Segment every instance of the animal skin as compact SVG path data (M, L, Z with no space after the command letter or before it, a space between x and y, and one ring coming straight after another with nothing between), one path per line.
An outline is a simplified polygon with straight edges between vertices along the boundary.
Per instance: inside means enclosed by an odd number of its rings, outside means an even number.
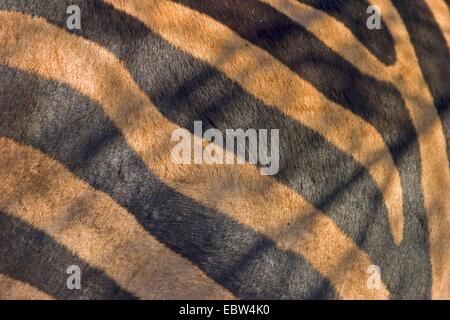
M443 0L85 0L0 0L0 299L450 299L450 3ZM181 127L193 138L195 121L201 121L203 130L279 129L279 169L275 175L260 175L261 164L179 164L171 160L172 133ZM367 28L368 6L377 4L381 13L381 29ZM80 7L81 28L72 30L66 25L71 4ZM75 289L68 286L69 266L79 266L81 286ZM236 151L222 143L224 155L237 156Z

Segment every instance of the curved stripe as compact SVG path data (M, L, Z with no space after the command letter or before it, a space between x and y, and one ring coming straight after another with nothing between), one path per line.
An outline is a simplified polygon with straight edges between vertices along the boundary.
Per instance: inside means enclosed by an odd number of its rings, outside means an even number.
M28 284L18 280L13 279L3 274L0 274L0 300L54 300L51 296Z
M450 49L450 9L443 0L424 0L430 9L437 22L439 26L442 31L447 43L448 48Z
M434 127L434 132L427 137L419 136L422 150L422 159L427 162L435 162L430 166L434 175L430 176L424 172L421 177L425 184L425 197L428 198L427 207L428 219L431 224L430 248L433 271L433 298L450 297L450 288L445 284L450 282L450 263L446 257L450 255L450 226L447 222L449 218L449 206L447 198L441 194L439 190L450 190L448 174L446 170L447 162L441 148L445 144L440 133L439 122L433 119L432 103L421 75L417 68L417 63L412 48L405 39L408 39L407 31L399 33L399 27L404 26L400 18L391 12L393 8L380 2L377 3L385 13L385 20L396 36L396 47L399 59L396 64L388 68L383 66L349 34L345 29L336 22L329 21L324 17L303 5L287 0L260 0L273 6L306 28L327 44L331 48L356 66L362 71L381 80L393 82L406 100L406 105L410 110L416 106L421 110L429 110L429 115L422 112L421 119L428 119L422 125L416 120L414 124L420 128ZM442 62L449 60L444 57L449 55L447 49L431 49L425 43L429 44L429 38L433 33L428 29L422 33L416 30L410 30L413 34L412 39L424 43L421 47L426 49L417 53L427 60L422 66L433 80L428 82L432 87L441 84L442 88L448 88L449 79L439 78L439 74L446 77L449 73L441 68ZM440 146L439 159L433 160L431 155L436 146ZM430 21L420 23L417 18L412 23L418 26L430 26ZM448 125L447 116L441 112L444 128ZM407 4L416 13L425 12ZM446 131L447 149L450 135L447 127ZM446 98L437 98L441 105ZM442 97L449 96L449 89L446 94L441 93ZM435 70L431 70L428 66L434 66ZM422 97L426 101L421 101L418 96ZM428 145L424 150L423 142ZM440 203L437 207L431 204ZM437 51L443 53L436 56ZM419 134L424 130L420 129ZM418 113L413 111L413 115ZM440 178L436 179L439 174Z
M367 27L366 21L371 14L367 14L367 10L370 5L369 1L363 0L335 0L331 1L315 0L289 0L289 2L303 3L316 9L326 13L345 26L345 30L350 30L353 35L374 55L385 64L390 65L396 63L396 54L393 39L384 21L384 16L381 12L381 29L371 30ZM338 37L339 30L334 30L334 35ZM328 29L324 25L323 29ZM280 2L278 0L272 2Z
M439 122L433 114L432 102L421 74L417 67L418 63L414 55L414 50L408 40L410 35L421 65L432 91L436 92L440 88L432 88L441 86L441 93L433 93L438 110L443 109L442 105L446 104L445 97L449 96L448 85L450 78L446 79L449 73L440 66L450 64L447 48L430 48L430 37L434 38L433 47L443 42L432 28L432 19L417 16L406 20L417 29L410 29L409 36L402 21L388 1L371 1L380 7L386 22L395 37L395 44L398 55L398 60L395 65L388 67L382 66L367 50L363 49L356 39L352 39L351 35L337 23L327 22L324 27L323 21L326 17L321 17L322 21L318 23L308 23L307 14L319 17L321 16L304 6L297 4L291 4L291 0L261 0L270 4L305 27L323 41L331 48L356 66L363 72L381 80L392 82L402 94L406 101L406 105L412 114L414 123L419 132L419 140L421 147L422 161L433 163L427 165L430 169L422 174L427 205L429 220L434 226L430 226L431 234L431 241L430 248L435 276L433 288L439 288L434 291L433 298L450 296L450 290L444 283L450 283L450 267L445 257L450 255L449 248L450 227L447 223L448 219L448 200L440 195L438 189L445 190L449 188L447 171L448 163L442 151L445 142L442 136ZM433 8L436 16L440 12L440 23L445 31L446 22L442 23L442 17L448 12L441 1L427 0L429 6ZM404 8L400 13L410 10L417 15L426 15L427 10L419 9L417 4L398 2ZM448 117L444 112L440 112L446 135L448 149L449 143ZM426 136L420 134L431 124L434 132ZM438 159L433 159L432 152L438 147ZM438 203L437 208L431 203ZM422 32L419 28L425 28ZM426 113L419 110L427 110Z
M148 231L173 250L180 253L202 268L207 274L228 288L239 297L269 299L322 298L335 299L337 295L327 280L323 278L301 257L290 252L277 249L273 242L221 213L202 206L168 187L154 176L143 162L130 148L124 140L120 132L95 103L60 83L45 80L24 72L0 66L0 73L5 85L0 88L2 103L0 129L1 134L39 149L61 162L76 175L94 187L107 193L122 206L128 209Z
M111 54L91 43L78 38L43 22L17 13L1 12L2 30L8 30L14 25L13 32L17 32L17 36L11 37L11 32L0 36L2 62L15 67L32 71L44 77L58 80L67 83L82 93L99 102L108 116L112 118L121 129L128 142L137 152L152 171L167 184L182 193L214 209L230 214L232 217L275 240L282 249L294 251L304 256L333 283L339 293L345 298L386 298L388 294L384 288L376 292L368 292L365 288L367 275L366 269L370 261L366 254L356 248L349 238L342 233L329 218L306 203L297 193L267 177L261 177L258 170L251 165L231 166L177 166L170 161L170 152L171 148L170 135L177 128L160 115L148 99L140 90L120 63ZM295 223L302 220L302 231L297 228L291 232L280 233L276 231L279 224ZM314 235L325 227L329 227L328 237L317 239ZM349 254L353 257L352 262L340 268L340 264L346 260L338 259ZM48 60L49 56L66 61L55 68L54 62ZM269 194L263 192L268 188L273 192ZM26 34L25 30L34 30ZM270 209L265 203L271 203ZM123 101L128 102L124 108Z
M100 270L90 266L46 234L23 221L1 211L0 212L0 261L0 273L12 278L28 284L57 299L78 299L82 300L105 299L136 299L133 295L121 288ZM66 271L70 265L78 265L81 271L81 289L67 289L67 281L69 276Z
M393 3L383 0L379 4L394 13L389 16L389 23L391 27L398 25L395 35L397 40L396 49L402 57L396 65L395 69L391 73L391 80L402 92L403 96L408 97L410 105L427 105L426 110L435 106L441 121L435 126L443 126L444 134L444 139L447 155L447 162L450 157L450 90L447 84L450 80L450 74L442 65L450 65L450 53L445 40L428 7L422 0L413 2L413 6L407 6L402 2L393 1ZM424 101L417 100L418 92ZM442 127L436 130L441 131ZM435 112L430 109L430 113ZM411 64L413 68L409 69Z
M422 121L416 120L415 125L421 128L433 127L434 132L427 136L419 136L422 148L422 161L435 162L428 165L431 169L427 172L435 174L430 176L423 172L422 179L427 184L424 197L428 197L427 205L429 220L434 226L430 226L431 234L431 241L430 248L434 273L434 298L450 297L450 289L444 283L450 283L450 264L445 257L450 255L450 227L447 223L449 215L449 206L447 198L442 196L439 190L449 190L448 174L446 168L448 163L442 151L442 147L445 143L440 132L440 125L433 114L430 96L420 72L417 68L417 62L411 45L405 40L409 38L402 21L393 11L393 7L386 3L373 1L382 8L387 23L396 37L396 48L398 52L399 59L396 64L388 68L383 67L370 53L364 50L360 50L356 40L350 40L351 45L342 46L343 41L341 34L351 39L350 35L338 27L336 22L333 27L318 28L323 26L322 22L308 24L307 13L312 14L306 7L297 4L290 7L286 6L287 1L279 0L261 0L267 2L306 27L331 48L353 63L358 69L379 79L394 83L406 100L407 108L416 108L412 113L417 114L419 110L428 110L428 114L419 111ZM438 109L445 111L440 112L446 135L446 143L448 149L450 137L446 112L445 105L450 105L446 101L450 94L448 83L450 83L449 73L440 66L450 64L449 54L447 48L430 48L430 37L434 38L433 47L442 42L435 31L430 30L433 23L431 19L422 22L417 15L414 19L410 18L410 24L416 26L415 30L411 29L410 34L420 61L426 77L428 77L428 85L433 90ZM448 9L441 6L442 2L428 0L428 5L441 15L440 23L445 31L446 22L442 23L442 16L446 14ZM416 14L422 14L426 11L408 3L406 7ZM431 151L439 146L438 159L432 160ZM293 8L303 10L292 12ZM436 208L432 203L440 203ZM421 31L416 28L425 28L426 30ZM332 30L331 34L325 31ZM425 130L420 129L419 134ZM419 95L423 100L418 99ZM426 143L428 147L422 145Z
M403 93L402 85L397 82L399 72L404 72L398 67L409 60L409 55L405 56L405 51L398 47L402 42L397 41L396 46L402 56L396 64L386 67L377 60L352 34L343 24L318 11L313 9L294 0L259 0L272 6L304 27L322 41L330 48L355 66L364 73L380 80L393 83ZM428 78L436 78L428 81L432 88L441 85L440 94L434 94L439 113L443 121L448 148L450 136L447 119L448 107L445 106L448 94L446 87L448 71L439 67L446 62L447 49L431 48L429 39L436 31L431 30L432 20L420 22L416 19L415 25L425 28L424 32L412 31L412 34L421 34L412 37L424 43L421 47L425 48L421 55L428 60L421 63L421 67L429 74ZM450 12L440 0L427 0L430 7L437 18L443 30L450 29L444 16L448 15L450 20ZM402 20L395 20L395 23L390 23L392 29ZM432 45L434 46L441 41L437 39ZM387 6L382 6L384 10L391 10ZM441 52L438 57L431 53ZM414 12L423 12L423 10L414 10ZM450 155L450 149L446 151Z
M394 275L390 269L386 275L388 285L395 283L394 288L403 281L401 297L418 297L417 293L424 289L423 283L411 284L408 279L414 278L420 273L423 279L430 277L429 270L426 275L414 270L427 268L429 264L427 251L428 243L426 213L423 202L421 186L425 188L424 193L431 191L425 183L421 183L421 168L420 157L422 153L417 140L415 127L419 124L409 116L411 102L424 87L420 81L413 84L420 86L414 95L403 86L401 92L387 82L378 81L363 74L329 50L318 39L301 27L266 5L252 0L244 1L233 1L234 5L230 6L231 1L212 2L204 1L176 0L211 16L235 30L243 37L266 50L310 82L330 99L343 105L373 124L383 136L393 155L402 180L405 222L405 238L409 240L402 244L393 255L398 258L394 265L400 265L399 269ZM404 69L396 75L394 84L403 82L409 68L405 65ZM387 262L385 254L381 259L382 270L389 269L393 263ZM445 168L439 171L445 175L438 180L438 186L446 186ZM433 200L442 208L447 200L433 196ZM399 43L404 43L408 36L396 39L397 48ZM435 141L438 146L442 146L439 135ZM399 61L410 58L398 54ZM441 158L441 169L448 162ZM398 290L391 288L391 293L395 296ZM406 256L415 256L413 260L405 259ZM381 12L391 12L384 6ZM308 62L314 60L313 68ZM423 267L417 268L419 260ZM430 180L424 171L425 180ZM403 277L406 273L410 273L410 277ZM438 129L439 121L434 126ZM404 250L411 252L405 255ZM439 215L443 217L441 209ZM408 281L408 288L404 287ZM426 284L431 280L425 280ZM440 227L434 229L444 229Z
M231 299L232 295L209 279L188 261L169 250L148 234L130 214L106 195L93 189L85 183L75 177L61 165L43 154L29 147L21 146L6 138L0 138L0 148L2 152L0 159L0 179L3 183L0 187L0 209L14 215L46 233L73 252L90 265L103 270L122 287L143 299Z
M418 133L422 166L422 187L424 191L425 205L427 213L433 281L432 286L432 297L438 299L450 297L450 287L446 284L450 283L450 271L448 258L450 254L450 198L442 195L443 190L450 190L450 171L446 141L442 125L446 123L447 115L443 115L441 123L438 112L446 111L448 103L448 84L450 80L448 73L444 78L439 78L436 74L432 74L432 69L436 70L436 66L432 61L436 59L446 64L450 64L450 55L447 48L442 48L438 43L445 43L441 35L424 33L420 26L412 20L422 20L430 22L430 12L422 1L410 1L407 5L401 1L373 0L391 14L386 19L387 26L392 30L395 41L399 58L398 69L394 82L402 93L414 124ZM433 43L439 46L431 56L429 52L423 51L425 47L420 45L422 40L417 36L432 37L439 40ZM429 79L440 79L440 85ZM428 63L433 63L432 67L423 65ZM444 100L437 99L440 95ZM417 12L424 16L419 17ZM436 102L436 109L433 102Z
M157 103L159 110L176 123L190 129L194 120L202 119L207 125L213 124L221 128L283 128L280 139L282 152L280 163L281 172L275 178L304 196L321 208L327 211L345 232L382 267L382 277L393 278L395 291L397 276L400 272L408 280L408 272L415 269L422 269L424 261L416 260L413 268L406 273L401 263L383 260L387 253L395 249L389 230L389 224L381 196L367 173L351 159L340 152L316 134L272 108L268 108L241 90L236 84L205 64L175 49L134 19L98 1L91 2L79 1L85 18L80 34L101 44L120 57L124 61L136 80ZM33 6L25 6L21 3L14 5L15 9L46 17L57 25L65 26L65 18L62 14L66 1L55 1L50 9L40 2L33 2ZM416 280L421 284L401 292L402 296L422 296L430 286L426 282L428 273L421 271L421 277ZM189 257L216 275L217 269L199 259L205 252L199 251ZM283 296L297 287L278 285ZM191 247L181 245L178 249L191 254ZM249 287L239 282L240 289L245 288L248 294ZM171 238L165 233L159 233L159 238ZM118 199L123 203L124 194L120 191ZM117 28L108 28L112 20ZM213 249L221 252L225 249L221 246ZM141 201L141 197L133 196L133 200ZM393 257L398 258L404 256L403 252ZM187 225L197 230L203 227ZM304 270L302 276L312 273ZM227 283L236 281L233 276ZM308 275L308 282L314 283ZM136 203L131 203L135 211ZM231 249L240 252L235 246ZM247 262L244 267L250 268Z
M388 243L386 236L388 231L377 227L368 231L362 223L358 228L354 226L354 219L349 224L348 209L346 211L346 217L343 222L339 217L333 216L333 218L338 221L340 227L350 234L352 234L353 239L359 243L359 239L365 239L361 245L364 249L368 251L375 262L381 264L382 275L390 286L391 292L394 291L395 296L405 298L421 297L428 294L429 286L429 269L425 269L429 267L427 251L428 245L426 238L426 229L423 228L423 221L418 219L422 214L421 205L421 194L416 192L418 185L416 181L421 175L412 175L408 167L413 165L418 160L412 160L411 157L415 157L416 148L408 146L408 150L404 150L405 146L401 144L395 146L397 158L402 157L403 170L405 175L404 194L408 194L409 202L405 212L409 217L408 228L407 228L409 235L406 242L399 248ZM295 182L291 185L303 194L308 194L305 190L303 181L299 183L296 180L291 163L287 165L289 169L284 172L282 180L287 176ZM319 198L318 204L332 202L339 202L339 192L335 195L334 190L329 196L327 195L324 200ZM377 210L372 207L368 211L370 223L377 221L381 221L380 217L375 218L374 214ZM400 137L395 134L395 139L399 138L410 144L410 140L415 138L412 136ZM218 122L223 121L221 117L214 117L211 121L215 126ZM351 195L346 193L345 201L351 202L356 193ZM298 165L305 172L306 168L311 167L316 167L311 163L306 163L306 167L303 165ZM346 183L342 183L338 187L340 190L344 190L350 186ZM347 170L342 168L334 168L335 171L342 175ZM317 182L311 179L311 172L307 172L305 181ZM289 128L291 137L297 134L288 126L280 126L283 128ZM310 148L309 152L314 149L314 144L311 140L307 140ZM322 166L318 166L321 174L327 175ZM331 209L327 204L324 208L333 213L336 207ZM359 190L363 190L368 186L362 182ZM410 281L411 276L418 282L412 285ZM326 179L328 187L334 181ZM297 150L301 149L300 144L294 144ZM298 158L292 158L293 162L303 160ZM373 197L374 202L379 203L380 199ZM412 260L404 258L407 256L415 257ZM195 91L195 96L198 102L198 91ZM252 117L258 117L261 113L257 113ZM320 158L315 157L315 162L320 161ZM284 152L293 152L292 149L288 149ZM192 82L197 86L199 86L199 82ZM355 184L354 180L350 180L350 184ZM223 55L225 62L228 55ZM207 109L202 111L206 113L211 110ZM235 112L232 108L227 112ZM390 252L388 260L386 252ZM164 92L164 95L170 95L170 93ZM293 148L291 143L287 148ZM304 154L300 153L301 157L305 158ZM414 132L408 129L413 136ZM187 91L184 87L182 93ZM363 198L367 199L367 193ZM149 9L144 12L151 12ZM412 183L410 186L405 183ZM237 99L234 95L232 99ZM318 179L323 179L323 177L318 177ZM354 235L356 229L358 233ZM417 278L417 274L422 275ZM185 110L181 107L180 111ZM300 171L294 173L297 175ZM245 105L241 101L241 105ZM408 283L407 287L404 286Z
M267 4L256 0L227 0L216 2L201 0L175 0L173 1L192 8L208 15L224 24L248 41L266 51L314 86L330 100L348 109L374 126L382 136L391 151L397 164L403 165L403 154L399 146L415 139L415 133L408 114L400 95L394 87L389 84L364 75L357 69L326 47L320 40L307 30ZM409 184L404 182L403 188Z
M351 32L346 25L323 12L302 3L297 0L258 0L271 6L305 28L323 42L328 47L341 56L362 72L380 80L384 80L385 72L379 72L387 67L373 55Z
M403 235L403 202L400 178L390 154L382 138L374 128L347 110L328 100L314 88L268 54L240 38L230 30L205 16L174 3L163 1L129 1L125 4L111 0L106 0L111 4L144 22L171 43L192 55L216 67L226 75L268 105L275 107L322 135L329 141L353 157L367 168L382 192L387 205L392 233L396 244L401 242ZM365 138L358 140L354 136L360 136Z

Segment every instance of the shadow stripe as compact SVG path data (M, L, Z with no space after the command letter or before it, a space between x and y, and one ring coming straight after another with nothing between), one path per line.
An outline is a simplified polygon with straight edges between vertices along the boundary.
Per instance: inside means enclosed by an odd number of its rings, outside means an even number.
M400 242L403 235L403 201L400 177L390 153L381 136L372 126L348 110L326 99L321 93L266 52L252 45L228 28L209 17L181 5L167 1L143 0L139 1L129 0L126 5L115 0L107 0L108 3L140 20L174 46L215 68L231 80L235 81L246 92L255 97L267 106L275 109L312 130L367 169L382 194L386 205L393 236L396 244ZM296 3L296 5L311 11L305 15L307 20L313 15L327 16L325 14L306 5Z
M290 251L303 257L317 270L329 280L342 298L350 299L358 297L373 298L386 298L389 294L383 284L378 291L366 291L367 267L373 264L367 255L354 244L325 213L319 211L292 190L271 178L262 176L256 167L248 164L237 166L220 166L179 165L171 161L171 133L180 128L164 118L131 77L121 62L105 49L93 43L72 35L40 19L15 12L0 12L2 29L12 31L0 33L0 56L5 64L27 71L44 78L64 83L97 103L120 129L124 138L148 168L168 186L200 204L225 214L273 240L279 249ZM54 65L51 60L46 60L50 55L57 61L65 60L71 63Z
M2 28L12 31L0 33L0 56L6 64L67 85L96 102L120 129L124 138L148 168L168 186L201 204L229 216L236 221L273 240L279 249L290 251L303 257L317 270L328 279L341 297L346 299L359 298L387 298L389 294L384 285L377 291L367 291L367 267L373 264L367 254L355 246L352 240L341 231L331 218L315 208L291 189L271 178L262 176L256 167L248 164L237 166L204 166L192 165L181 166L171 161L171 134L179 127L166 119L162 115L134 81L121 62L108 51L94 43L72 35L42 19L34 19L30 16L14 12L0 12ZM70 61L70 63L54 65L47 56L52 56L57 61ZM157 12L150 8L146 7L146 12ZM166 1L166 5L175 5Z
M86 263L101 270L122 288L141 299L233 299L232 295L205 275L188 261L164 246L144 230L134 217L107 195L94 189L73 175L62 165L33 148L19 144L9 139L0 136L0 148L2 152L0 159L0 193L0 210L3 210L40 230L75 254Z
M118 129L101 111L101 107L62 84L45 80L10 68L0 67L2 78L7 85L0 89L1 113L0 134L35 147L51 155L92 186L107 193L136 216L139 222L152 234L175 251L188 258L203 269L208 275L241 298L283 299L312 298L336 298L337 296L327 280L323 279L304 259L290 252L278 250L273 242L220 213L202 206L176 192L159 181L127 145Z
M418 59L421 70L432 95L440 118L443 126L446 139L447 156L450 160L450 52L443 34L432 13L424 1L420 0L404 1L392 0L405 24Z
M79 34L103 45L120 57L131 71L134 77L169 119L192 130L193 119L203 120L207 127L232 128L285 128L281 149L282 156L280 173L276 178L299 192L318 207L329 212L333 218L370 256L381 268L384 280L395 297L421 297L429 295L430 271L427 251L426 224L422 211L420 183L415 182L420 175L415 174L417 149L414 144L410 146L407 139L397 146L404 154L406 164L411 163L407 170L412 171L405 178L417 183L405 184L405 194L409 200L405 205L405 230L408 234L400 250L393 246L380 193L365 172L350 159L330 146L314 133L300 126L295 122L267 108L247 95L237 86L209 67L176 50L146 29L143 25L95 0L89 3L79 2L85 18L83 27ZM59 2L49 8L39 3L32 7L13 7L29 13L41 15L60 26L65 26L65 2Z
M382 135L399 166L402 159L402 146L416 140L416 134L400 93L392 85L365 75L340 56L332 51L310 32L270 6L256 0L226 0L218 2L213 2L205 0L171 0L208 15L227 26L249 41L270 53L313 85L329 99L347 108L373 125Z
M218 99L214 100L211 96L210 92L219 92L223 91L219 81L216 81L220 84L213 87L208 87L212 81L210 79L216 80L214 79L215 75L211 76L211 71L207 70L187 84L183 84L179 92L175 90L177 94L167 94L172 88L164 87L161 94L167 99L172 96L176 96L178 100L174 101L166 106L175 114L168 117L172 118L188 109L192 114L192 110L196 110L197 114L191 115L192 118L197 119L201 119L210 126L217 127L221 129L233 127L253 128L264 127L265 123L269 123L269 127L273 127L288 128L287 132L296 137L302 137L302 134L299 134L293 130L287 125L281 121L277 124L283 123L278 126L272 126L272 124L278 120L278 114L271 114L270 119L266 122L265 121L264 115L268 111L254 112L253 109L252 102L248 103L247 96L238 89L236 94L225 95L228 93L220 93L225 96L224 99ZM375 262L382 264L382 272L386 271L385 276L395 284L388 289L396 291L399 297L404 297L408 295L427 294L427 289L429 292L429 286L425 287L422 285L401 288L409 289L404 292L396 288L403 286L402 282L409 282L403 276L407 274L415 274L414 269L418 268L424 277L417 282L423 281L429 284L429 261L427 261L427 231L423 228L424 220L425 220L423 216L418 217L416 213L408 212L410 220L407 226L407 230L409 233L408 241L404 242L401 248L398 249L394 247L392 250L397 252L389 253L390 262L386 261L386 253L386 248L389 247L389 239L385 239L389 233L383 229L377 236L377 231L375 229L379 227L379 225L373 227L373 224L377 224L383 218L379 217L373 218L369 218L370 222L368 227L366 225L361 228L365 230L359 234L363 237L358 239L358 235L353 239L360 245L359 239L364 239L361 247L368 251ZM334 211L330 210L328 211L337 222L346 232L353 227L348 225L351 218L353 220L349 223L354 223L358 225L352 230L353 232L356 228L356 233L361 230L360 225L355 222L355 217L348 218L348 207L346 211L347 215L344 219L350 219L346 221L338 220L343 216L336 218L335 214L341 207ZM293 176L292 172L285 172L286 176L284 176L280 179L280 176L276 176L285 184L288 180L288 184L291 188L293 184L289 184L291 182L298 183L301 178L301 173L295 172L294 178ZM326 185L326 183L334 182L332 178L325 182L323 177L321 176L328 167L329 163L321 166L319 170L316 170L316 174L315 178L319 175L318 180ZM289 170L293 170L292 163L299 162L306 156L303 154L297 154L297 157L292 157L289 163ZM160 80L164 74L164 70L170 69L170 65L167 64L160 69L156 65L157 71L154 73L158 75L158 80ZM302 143L292 143L290 146L289 152L297 152L296 148L301 148ZM312 165L308 167L314 167L319 161L324 160L317 157L313 159L314 153L310 150L308 151L312 153L311 160ZM307 184L312 180L303 179L307 182L304 190L299 191L299 188L293 188L305 196L305 189L309 187ZM354 183L354 180L357 180L361 172L355 174L356 178L343 185L344 189L350 184ZM368 201L374 201L370 204L376 203L375 206L380 204L380 198L372 198ZM378 242L380 246L374 249L370 246L372 241ZM157 102L158 98L149 88L150 93L149 95ZM202 108L200 104L205 103L201 100L214 101L207 105ZM334 194L329 198L325 197L324 202L330 201L335 201ZM377 259L376 254L377 249L380 249L379 253L384 257L378 260ZM225 115L220 112L225 108L221 103L225 103L227 112ZM337 199L336 202L341 201L343 202L354 195L352 194L349 198L346 193L346 199ZM417 201L417 196L410 194L410 200ZM230 84L226 83L225 87L234 89L233 83ZM363 190L367 190L365 186L357 190L353 193L361 192ZM174 78L179 79L184 76L177 73ZM307 170L307 168L299 166L295 170ZM220 64L221 59L226 59L226 57L218 57L218 63ZM366 201L367 194L366 192L362 199L362 201ZM322 202L313 202L316 206L320 206ZM174 110L175 106L181 104L180 109ZM185 65L192 65L194 63L190 61L185 63ZM393 259L396 259L395 267L391 264ZM378 209L367 211L370 212L369 216L374 214L372 213ZM187 121L183 126L192 126ZM420 171L418 176L412 177L420 180ZM289 137L284 141L291 139L290 142L292 142L293 137ZM392 272L394 268L399 268L397 272ZM205 90L201 90L200 86L204 85ZM426 275L422 273L425 269L428 273ZM309 195L305 197L311 202ZM404 165L410 165L405 160ZM383 237L381 243L378 237ZM189 88L196 86L193 91ZM187 99L192 99L192 101L188 103ZM324 210L327 210L328 208L319 207ZM282 151L283 157L287 154ZM420 192L420 184L417 190ZM419 209L423 204L419 203ZM417 252L413 254L405 252ZM178 72L176 70L170 71L172 72ZM233 108L233 103L237 103ZM259 125L254 125L254 123L259 123ZM311 139L306 144L311 143ZM342 173L337 170L337 174ZM283 180L283 178L287 176L287 179ZM357 208L361 211L365 209ZM380 262L383 258L385 261ZM147 77L151 77L150 73ZM241 107L245 105L245 109ZM295 148L291 147L295 144ZM316 181L312 181L312 183L316 183ZM365 183L361 183L361 187ZM417 206L413 202L412 205ZM228 124L223 122L228 121ZM336 173L334 170L332 174ZM296 177L298 180L294 181ZM283 141L282 144L282 150L283 148ZM326 153L325 151L321 156ZM325 188L327 186L321 186ZM419 192L419 198L421 195Z
M91 267L44 233L35 229L30 225L3 212L0 212L0 257L0 273L29 284L58 299L136 299L133 295L120 288L100 270ZM66 286L68 275L65 270L71 265L78 265L81 270L81 290L69 290Z
M307 4L332 16L343 23L367 49L385 64L390 65L394 64L397 60L394 45L394 41L383 19L383 12L381 12L381 30L369 30L366 25L367 20L371 14L367 14L367 9L371 4L366 0L335 0L331 1L325 0L296 0L298 1Z
M246 39L266 50L310 82L330 99L348 108L376 127L388 145L401 174L404 198L405 230L407 240L398 249L390 247L395 253L389 254L390 263L386 261L386 241L381 245L379 237L387 234L384 230L377 236L363 232L359 234L362 238L348 231L349 226L333 214L333 210L322 205L336 199L332 197L322 197L321 201L313 200L305 195L304 184L293 188L304 194L307 199L323 210L328 212L346 232L349 232L358 244L366 242L360 245L384 271L389 290L400 297L413 296L419 293L429 296L430 286L430 263L428 257L428 241L427 226L421 186L420 156L416 132L400 93L391 85L364 75L339 56L331 51L306 30L265 4L254 1L226 1L216 2L181 0L175 1L209 15L233 29ZM418 283L407 288L400 283L407 280L402 276L407 274L416 275L415 269L420 265L419 269L426 272ZM324 179L326 165L315 165L319 168L315 174L318 179ZM371 246L376 241L385 249L378 257ZM345 196L346 200L353 199L365 186L353 193ZM290 171L283 179L292 181L295 175ZM370 201L376 202L380 200L366 194L365 198L370 197ZM371 216L377 209L369 209L366 216ZM326 185L332 184L333 179L327 178ZM341 168L337 166L336 173L342 173ZM399 287L409 292L400 293ZM347 187L349 183L342 183L343 188ZM296 143L296 149L302 144ZM391 263L395 259L395 268ZM352 211L347 208L347 213Z

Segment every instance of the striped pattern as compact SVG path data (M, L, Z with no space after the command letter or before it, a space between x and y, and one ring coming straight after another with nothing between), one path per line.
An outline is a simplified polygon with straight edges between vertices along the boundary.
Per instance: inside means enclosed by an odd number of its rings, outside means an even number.
M277 0L73 0L0 0L0 181L0 299L440 299L450 299L450 190L449 149L450 67L449 34L450 9L444 0L377 0L365 1ZM258 165L177 165L171 161L171 132L184 127L193 135L194 121L202 121L204 129L280 129L280 170L275 176L260 176ZM366 9L371 3L382 8L382 30L366 29ZM76 264L82 269L82 290L67 290L67 267ZM82 30L68 31L66 7L75 4L81 8ZM370 265L380 266L382 283L376 291L367 287ZM232 156L236 150L223 150Z

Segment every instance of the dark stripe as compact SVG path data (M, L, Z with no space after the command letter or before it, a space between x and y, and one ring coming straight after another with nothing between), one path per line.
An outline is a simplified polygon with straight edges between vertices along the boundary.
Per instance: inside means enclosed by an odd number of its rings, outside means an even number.
M21 220L0 211L0 272L20 281L28 283L42 291L59 299L136 299L133 295L122 289L102 271L92 267L80 259L43 232L38 230ZM65 272L70 265L78 265L81 270L81 290L71 290L67 288L66 281L70 275Z
M344 101L346 106L369 119L383 134L399 166L404 190L405 220L405 235L401 247L397 248L393 243L381 194L367 172L349 157L338 150L312 131L248 95L241 88L214 69L171 46L136 20L98 1L70 1L81 6L83 14L83 28L77 33L106 47L123 60L133 76L164 115L174 122L191 130L194 120L203 120L205 127L232 128L280 128L280 172L275 178L302 194L307 200L328 213L336 222L381 268L383 279L395 298L418 298L429 297L431 276L428 255L427 224L424 213L422 193L420 187L420 168L418 148L415 133L398 92L389 85L364 76L297 25L292 24L291 32L293 43L277 38L271 39L274 48L298 57L297 66L310 70L319 68L327 78L320 88ZM230 17L231 11L223 10L222 21L235 23L234 17L243 18L241 22L250 34L253 28L264 31L264 26L258 27L253 16L244 17L248 10L254 9L257 16L268 23L267 27L281 25L271 15L284 19L281 23L288 24L288 19L262 4L252 8L253 1L247 0L233 10L237 14ZM55 1L50 5L35 1L32 5L0 6L39 15L60 26L65 26L65 9L69 1ZM261 32L261 43L269 43L266 33ZM318 57L316 68L309 68L311 61L315 62ZM212 7L220 2L208 2ZM206 1L197 2L207 7ZM278 47L274 39L283 44ZM298 48L305 51L297 53Z
M298 0L317 9L325 12L343 23L365 47L381 61L389 66L396 62L396 55L394 41L383 19L381 19L381 29L377 29L371 30L367 28L367 19L372 15L367 13L367 9L370 5L368 1L364 0L335 0L331 1L327 0ZM383 16L383 12L381 12L381 17Z
M449 8L450 10L450 0L444 0L447 5Z
M66 166L74 173L94 187L109 194L120 204L129 210L152 235L199 266L210 276L240 298L283 299L332 298L337 297L328 281L324 279L302 258L290 252L278 250L273 242L229 218L224 214L208 209L181 195L165 185L149 172L146 166L130 149L115 126L102 112L100 107L64 85L44 80L26 73L0 66L1 81L6 85L0 87L0 134L30 145L52 156Z
M440 118L444 128L448 158L450 158L450 52L443 34L432 13L426 4L421 0L402 1L394 0L393 2L400 14L407 28L419 62L420 67L433 97Z
M270 6L255 0L225 0L221 1L193 0L177 0L177 2L209 15L234 30L241 36L256 45L267 51L313 85L329 99L347 108L370 123L380 132L397 161L402 152L402 146L416 139L414 128L399 92L391 85L362 74L359 70L337 54L331 50L310 32Z
M337 160L315 146L311 139L296 140L297 133L284 124L279 128L289 128L287 139L291 141L286 149L291 161L285 163L285 171L278 177L303 195L318 207L328 212L337 222L371 257L386 272L385 279L390 290L402 297L416 297L420 294L428 295L431 274L426 246L428 242L421 179L420 156L416 133L400 93L391 85L365 75L327 47L312 34L269 6L254 0L195 1L187 0L176 1L211 16L236 31L243 37L269 52L313 85L330 99L347 108L373 125L382 135L392 154L400 173L403 188L405 227L405 240L397 250L387 239L389 232L384 223L384 209L380 207L381 199L377 193L370 190L372 183L363 178L366 172L341 159ZM416 267L427 272L418 282L402 292L398 292L405 278L396 272L413 275ZM237 125L241 125L249 111L242 102L232 111L228 105L227 113L239 119ZM262 118L259 112L253 118L257 121ZM272 115L272 123L281 123ZM394 252L387 258L386 253L389 249ZM216 92L209 88L203 92ZM379 221L383 221L380 226L374 227ZM359 216L349 218L349 213ZM188 108L184 105L183 110L192 110Z

